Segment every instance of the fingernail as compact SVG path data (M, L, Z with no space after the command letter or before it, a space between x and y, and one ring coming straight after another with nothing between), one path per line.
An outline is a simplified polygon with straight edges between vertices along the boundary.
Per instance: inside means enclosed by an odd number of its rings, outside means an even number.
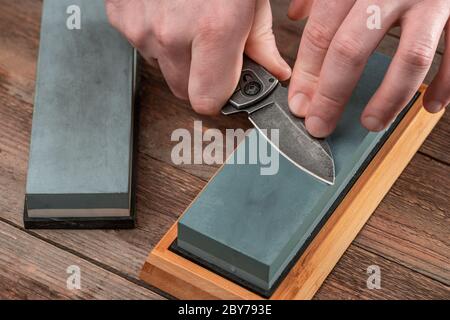
M325 121L321 118L316 116L312 116L312 117L307 118L305 123L308 131L312 136L319 138L323 138L329 135L330 134L329 129L329 127L326 121Z
M289 102L289 105L291 110L296 116L301 117L305 117L307 112L307 108L309 103L309 99L305 94L301 93L298 93L292 97Z
M384 129L384 125L382 121L377 118L373 116L368 116L363 119L363 125L370 131L376 131L376 132L380 131Z
M443 104L441 102L437 101L431 101L427 103L426 104L426 109L429 111L433 113L437 113L438 112L443 108Z

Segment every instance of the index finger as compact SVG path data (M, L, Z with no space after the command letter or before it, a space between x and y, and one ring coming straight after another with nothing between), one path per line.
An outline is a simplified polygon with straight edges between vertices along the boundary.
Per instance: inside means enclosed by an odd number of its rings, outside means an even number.
M324 61L317 87L309 107L306 119L306 126L310 134L317 137L325 137L333 132L342 113L345 105L348 101L364 69L366 62L381 40L387 32L398 16L398 12L387 12L383 18L381 28L370 30L367 25L367 7L369 6L368 1L357 1L347 17L336 34L331 44Z
M307 107L314 93L320 74L322 65L330 45L335 34L341 24L354 4L355 0L343 0L336 2L331 2L327 0L315 0L309 19L303 32L302 37L289 87L289 105L292 112L297 116L304 117L307 112ZM330 16L330 10L334 14Z
M238 83L242 67L243 56L246 40L251 28L252 20L248 21L248 15L253 19L254 2L252 7L249 1L239 13L243 17L237 17L238 22L245 20L248 22L237 24L232 21L217 23L207 26L207 30L200 31L192 42L190 71L188 89L189 99L193 108L197 113L209 115L218 114L236 88Z

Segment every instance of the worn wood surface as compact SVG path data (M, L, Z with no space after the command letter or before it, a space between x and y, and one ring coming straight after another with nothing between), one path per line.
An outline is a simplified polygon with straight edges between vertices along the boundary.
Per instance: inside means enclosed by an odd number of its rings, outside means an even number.
M249 128L250 124L244 116L208 118L196 115L188 106L171 95L159 72L147 66L143 68L142 74L140 130L137 163L137 205L138 223L136 229L117 231L27 231L23 229L22 214L32 113L41 8L41 0L0 0L0 298L159 298L161 293L138 280L139 271L148 253L215 172L218 167L205 165L175 166L170 159L171 147L170 134L177 128L193 129L193 120L202 120L204 128ZM450 298L450 212L449 186L450 182L450 117L448 111L325 282L315 297L319 299ZM282 53L292 65L294 61L303 23L290 22L286 17L287 0L272 1L275 17L274 28ZM74 292L66 290L66 268L73 264L79 265L82 272L82 290ZM382 289L370 290L366 288L367 267L374 264L380 266L382 274ZM398 34L395 30L380 43L379 51L392 55L398 43ZM440 50L427 79L427 83L437 71L442 56Z

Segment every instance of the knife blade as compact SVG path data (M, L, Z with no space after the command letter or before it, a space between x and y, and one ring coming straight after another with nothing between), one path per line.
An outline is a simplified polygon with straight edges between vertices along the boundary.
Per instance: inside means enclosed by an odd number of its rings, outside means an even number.
M310 135L307 131L303 120L294 116L289 110L287 89L280 84L277 79L262 67L245 57L239 85L227 104L222 110L223 114L228 115L240 112L247 112L249 119L255 127L281 155L299 168L325 183L334 184L335 176L335 169L333 156L329 145L325 139L318 139ZM276 146L265 133L273 129L279 130L279 142Z

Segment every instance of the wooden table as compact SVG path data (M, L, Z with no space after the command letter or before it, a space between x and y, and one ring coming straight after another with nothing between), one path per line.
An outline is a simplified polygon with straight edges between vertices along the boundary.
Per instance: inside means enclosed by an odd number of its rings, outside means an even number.
M0 2L0 298L73 299L162 299L164 294L140 281L137 276L148 253L217 170L216 166L200 165L176 166L171 163L170 154L174 143L170 141L170 135L176 128L186 128L192 132L194 120L202 120L205 128L249 128L250 124L245 117L203 117L195 114L186 103L178 101L170 92L159 72L145 65L142 71L140 129L137 162L137 228L133 230L106 230L78 231L56 230L28 231L23 228L22 217L35 82L35 70L38 51L41 8L42 2L34 0L5 0ZM448 112L436 128L334 269L316 295L316 299L450 299L450 201L449 196L450 174L450 116ZM282 54L293 64L303 24L289 21L286 17L288 1L272 1L275 18L274 28ZM81 268L81 290L70 290L66 288L67 268L72 264ZM367 289L367 267L377 264L381 270L381 289ZM398 43L398 30L393 30L380 45L378 50L392 56ZM441 44L427 82L435 75L444 50Z

